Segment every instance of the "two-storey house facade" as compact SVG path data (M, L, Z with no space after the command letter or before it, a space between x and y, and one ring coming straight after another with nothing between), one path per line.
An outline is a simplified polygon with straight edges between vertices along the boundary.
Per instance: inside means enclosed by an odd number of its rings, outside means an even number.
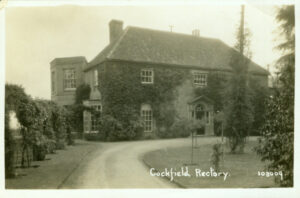
M84 101L84 105L93 107L98 111L108 112L118 114L110 110L116 107L120 108L124 107L124 111L129 108L134 110L144 122L144 132L150 134L158 130L165 130L163 124L160 123L162 119L167 119L168 115L161 115L164 113L154 113L160 109L167 109L175 114L177 118L205 120L205 127L199 130L199 134L214 135L214 107L212 101L204 95L196 95L194 90L207 86L209 74L214 73L224 76L230 76L232 72L230 65L230 60L232 53L238 53L218 39L201 37L196 30L190 35L161 31L130 26L123 29L123 21L112 20L109 24L110 42L92 61L87 62L84 57L56 58L51 63L51 77L52 99L62 105L70 105L74 103L76 87L83 83L89 84L91 88L90 100ZM248 71L261 86L267 87L268 79L268 72L260 66L250 61ZM87 111L84 114L84 133L97 133L97 118ZM121 97L112 104L111 100L116 96L111 91L117 91ZM168 93L175 96L169 102L163 94ZM164 98L163 104L159 104L154 96ZM163 87L173 87L173 91L163 89ZM176 74L178 78L172 77L171 73ZM115 88L110 91L110 87Z

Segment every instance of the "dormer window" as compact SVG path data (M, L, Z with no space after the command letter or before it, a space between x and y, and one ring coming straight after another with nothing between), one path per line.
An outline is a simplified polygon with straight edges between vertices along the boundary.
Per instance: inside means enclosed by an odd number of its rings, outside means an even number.
M142 69L141 72L141 83L144 84L153 84L154 80L154 73L153 69Z
M201 87L203 87L207 86L207 73L201 72L194 72L193 75L193 81L194 85Z

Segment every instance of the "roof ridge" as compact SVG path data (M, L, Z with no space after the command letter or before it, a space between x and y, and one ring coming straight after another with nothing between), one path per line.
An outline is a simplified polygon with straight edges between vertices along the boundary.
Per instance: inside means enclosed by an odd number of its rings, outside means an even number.
M136 26L127 26L127 28L140 29L147 31L151 31L156 32L169 34L181 36L184 36L194 38L207 39L221 41L220 39L212 37L199 36L194 36L191 34L184 33L180 32L171 32L164 30L154 29L142 27Z
M222 70L229 68L229 56L232 52L239 53L233 48L220 39L216 38L202 37L196 37L190 34L178 33L171 32L160 30L141 27L127 26L117 38L106 46L96 57L89 62L85 70L87 70L100 63L113 60L122 61L146 62L165 65L192 66L199 68ZM265 69L261 66L254 62L249 57L251 71L263 74L266 74ZM217 53L218 55L216 59L211 53ZM174 49L169 49L170 46L174 46Z
M66 57L57 57L53 59L50 63L57 61L72 61L76 60L76 61L80 60L84 60L86 63L87 61L85 56L68 56Z
M112 48L106 57L106 58L110 58L111 57L115 50L118 46L128 31L129 27L126 27L123 32L119 37L115 43L114 44Z

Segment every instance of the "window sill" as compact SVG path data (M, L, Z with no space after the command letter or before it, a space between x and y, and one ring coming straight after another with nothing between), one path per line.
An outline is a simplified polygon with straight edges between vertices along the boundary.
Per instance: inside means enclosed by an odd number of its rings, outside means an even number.
M86 131L83 133L88 134L97 134L99 132L97 131Z
M75 88L65 88L64 91L75 91L77 89Z
M141 82L141 84L155 84L152 82Z
M194 84L195 87L198 87L203 88L208 86L206 85Z

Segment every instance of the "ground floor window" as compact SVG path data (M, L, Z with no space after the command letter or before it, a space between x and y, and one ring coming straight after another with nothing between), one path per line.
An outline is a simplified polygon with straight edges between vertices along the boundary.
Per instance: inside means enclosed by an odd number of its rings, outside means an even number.
M143 104L141 108L141 116L144 122L144 132L152 132L153 128L153 115L151 106L147 104Z
M98 120L99 116L92 113L91 114L91 131L94 132L98 131Z
M91 115L92 114L88 111L84 111L83 114L84 114L83 116L84 124L83 122L84 126L84 132L86 132L86 133L91 131L90 127L91 123L90 125Z
M99 125L98 127L98 125L100 117L101 119L102 106L100 105L91 105L91 107L95 110L93 111L84 111L84 132L87 133L94 133L98 132Z

